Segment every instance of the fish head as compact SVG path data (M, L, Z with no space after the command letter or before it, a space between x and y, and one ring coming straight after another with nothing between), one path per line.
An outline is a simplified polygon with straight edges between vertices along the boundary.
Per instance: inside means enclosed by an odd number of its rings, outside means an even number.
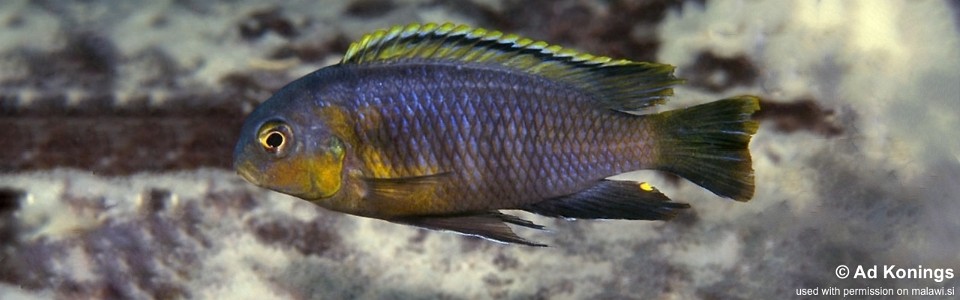
M345 153L345 146L343 141L331 132L321 119L310 115L309 109L299 109L296 104L304 101L286 101L272 98L262 104L246 119L241 131L241 135L234 151L234 167L238 174L248 181L258 186L311 201L332 197L340 191L342 183Z

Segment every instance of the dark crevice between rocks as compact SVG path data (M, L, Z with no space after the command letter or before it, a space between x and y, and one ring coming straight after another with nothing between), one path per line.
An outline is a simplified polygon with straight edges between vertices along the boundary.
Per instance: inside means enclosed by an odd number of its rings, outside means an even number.
M145 212L149 214L153 214L161 212L169 206L171 206L172 194L169 190L163 189L154 188L146 191L143 198L144 204L143 206L146 211Z
M8 245L13 245L16 241L16 234L18 231L18 226L14 217L15 212L20 209L21 201L27 193L23 190L7 187L0 187L0 254L8 250L1 247ZM6 255L0 255L1 257Z
M303 255L315 255L322 256L339 245L341 238L334 228L332 220L326 219L322 216L310 221L301 221L287 217L252 218L246 225L251 228L259 241L282 249L291 248Z
M224 90L216 96L215 102L223 107L232 108L244 108L243 114L250 112L255 106L269 98L272 94L294 79L288 76L284 73L272 72L242 71L244 72L234 72L224 75L218 82Z
M767 122L773 123L773 129L780 132L787 133L793 133L799 131L808 131L826 137L835 137L843 134L843 129L833 118L835 112L831 109L822 108L814 99L805 98L788 102L762 100L760 105L761 109L753 115L755 119Z
M692 65L679 69L678 74L680 77L685 79L687 84L693 87L704 89L715 93L722 92L734 87L748 87L754 85L759 75L759 70L748 58L742 55L731 57L721 57L709 51L700 52Z
M521 265L520 260L512 255L507 254L503 252L497 252L496 256L492 260L493 265L496 266L499 271L503 272L508 271L520 269Z
M275 7L253 11L237 26L241 37L247 40L253 40L258 39L269 33L274 33L285 38L295 38L299 33L297 25L286 16L281 9Z
M396 6L392 0L356 0L349 3L344 11L345 14L353 17L364 18L374 18L383 16L396 8ZM469 1L461 1L464 2L471 2Z
M0 125L7 129L6 138L18 143L17 147L0 147L0 171L17 171L69 167L89 170L102 175L119 175L142 171L160 171L212 167L227 168L231 166L232 149L242 124L242 115L238 113L233 115L182 116L164 117L126 117L122 116L70 117L58 115L0 118Z
M76 30L64 33L65 37L65 43L63 47L52 51L42 51L24 48L14 50L9 54L12 61L20 62L26 71L26 76L0 81L0 87L30 87L43 90L73 88L105 91L113 88L116 74L116 68L121 59L118 49L109 39L91 31Z
M347 49L352 41L345 35L341 31L331 38L323 40L304 40L291 43L281 46L268 55L268 58L276 60L291 58L297 58L304 62L317 62L339 53L345 53Z
M5 214L14 212L20 208L20 202L21 198L25 195L24 191L18 189L7 187L0 187L0 214Z

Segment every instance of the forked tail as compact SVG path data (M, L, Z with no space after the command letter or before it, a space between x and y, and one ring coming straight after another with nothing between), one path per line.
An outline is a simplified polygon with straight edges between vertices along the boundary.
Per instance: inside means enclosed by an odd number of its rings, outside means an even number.
M707 189L720 196L740 201L749 201L754 193L754 177L751 157L748 147L751 138L758 128L758 123L751 119L752 114L760 109L758 98L751 96L739 96L682 109L656 114L659 135L657 140L659 157L656 169L671 172L689 180Z

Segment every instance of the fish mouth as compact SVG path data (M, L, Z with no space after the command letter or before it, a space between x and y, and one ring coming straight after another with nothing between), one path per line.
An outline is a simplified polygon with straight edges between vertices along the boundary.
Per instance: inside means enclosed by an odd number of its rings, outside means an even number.
M255 175L255 169L249 162L242 164L236 168L237 173L243 178L249 182L255 185L259 186L261 185L258 179L258 176Z

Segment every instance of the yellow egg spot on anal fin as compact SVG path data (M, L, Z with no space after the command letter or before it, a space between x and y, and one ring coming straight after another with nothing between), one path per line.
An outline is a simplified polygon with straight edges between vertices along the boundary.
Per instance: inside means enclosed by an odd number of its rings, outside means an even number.
M640 188L645 191L650 192L654 190L654 189L649 183L645 182L640 182L639 185Z

